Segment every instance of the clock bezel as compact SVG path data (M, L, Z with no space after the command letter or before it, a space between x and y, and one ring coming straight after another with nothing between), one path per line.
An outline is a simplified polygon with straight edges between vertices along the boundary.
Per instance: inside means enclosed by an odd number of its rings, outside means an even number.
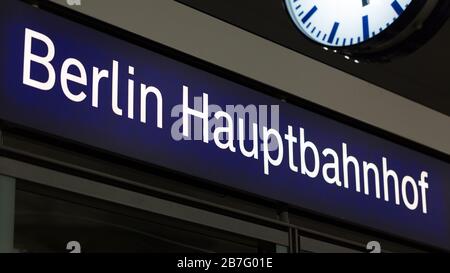
M396 56L404 55L414 51L431 38L449 17L450 5L450 0L413 0L399 17L395 21L382 31L366 40L356 44L347 46L338 46L325 44L315 40L305 33L299 25L299 23L288 5L291 0L282 0L284 8L287 12L291 22L300 33L309 41L320 46L356 59L368 61L387 61Z

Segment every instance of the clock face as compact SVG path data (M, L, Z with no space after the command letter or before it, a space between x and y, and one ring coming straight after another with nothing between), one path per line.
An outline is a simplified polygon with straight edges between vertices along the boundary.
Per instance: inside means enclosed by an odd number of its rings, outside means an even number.
M341 47L357 45L381 33L395 21L399 18L408 6L414 0L285 0L286 5L292 19L296 25L306 36L315 41L326 46Z

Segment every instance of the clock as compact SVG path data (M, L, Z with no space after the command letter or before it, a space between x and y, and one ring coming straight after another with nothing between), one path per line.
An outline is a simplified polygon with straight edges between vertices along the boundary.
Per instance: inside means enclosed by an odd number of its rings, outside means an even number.
M338 52L350 57L369 60L389 60L396 55L412 52L429 39L443 24L449 16L450 0L285 0L285 6L294 24L300 32L310 40L327 50L332 49L333 52Z

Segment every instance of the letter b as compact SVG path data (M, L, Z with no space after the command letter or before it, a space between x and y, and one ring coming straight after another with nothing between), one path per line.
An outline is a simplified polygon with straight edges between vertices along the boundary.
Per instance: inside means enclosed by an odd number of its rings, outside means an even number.
M27 28L25 30L24 57L23 70L23 84L39 89L44 90L48 90L52 89L55 83L55 71L53 67L50 62L53 58L55 54L55 48L53 43L50 38L45 35ZM31 63L32 61L43 65L47 69L48 75L47 81L43 82L30 78L31 70ZM37 39L45 43L47 48L47 56L39 56L31 53L32 47L32 39Z
M314 143L310 141L305 141L305 133L303 128L300 128L300 143L301 165L301 173L307 175L312 178L316 178L320 170L320 163L318 150ZM314 167L311 171L308 167L306 163L306 158L307 160L306 153L307 149L309 149L312 151L314 159Z

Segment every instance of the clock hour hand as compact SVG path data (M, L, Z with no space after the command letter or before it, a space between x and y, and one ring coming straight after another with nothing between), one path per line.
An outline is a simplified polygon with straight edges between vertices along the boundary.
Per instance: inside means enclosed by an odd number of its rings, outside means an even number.
M362 0L362 6L364 7L370 4L370 0Z

